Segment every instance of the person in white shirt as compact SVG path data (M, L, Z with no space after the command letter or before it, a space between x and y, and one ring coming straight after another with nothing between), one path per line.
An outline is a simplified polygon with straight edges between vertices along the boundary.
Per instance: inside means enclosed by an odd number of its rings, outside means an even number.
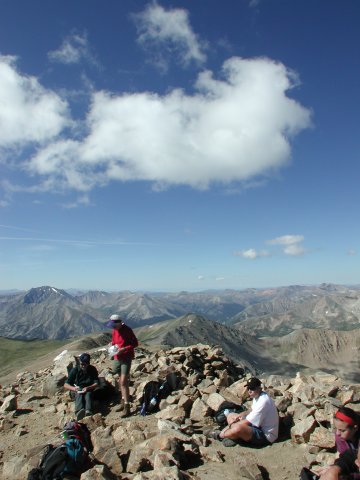
M279 422L279 418L277 410L273 400L267 393L262 390L261 382L257 377L253 377L248 380L247 385L249 396L252 400L252 406L250 410L240 413L229 413L227 417L227 426L222 430L209 433L209 437L221 440L225 446L233 446L240 441L257 447L269 445L276 441L278 436Z

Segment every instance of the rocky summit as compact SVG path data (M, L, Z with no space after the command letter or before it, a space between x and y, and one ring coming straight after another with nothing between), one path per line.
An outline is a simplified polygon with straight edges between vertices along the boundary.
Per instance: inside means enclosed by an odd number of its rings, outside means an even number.
M225 400L248 406L246 381L250 374L227 357L219 347L198 344L153 352L139 347L133 364L131 388L132 404L132 415L124 419L120 417L118 395L97 404L97 412L83 420L90 430L94 448L91 468L81 475L81 480L115 479L146 480L179 479L214 480L223 477L229 480L285 480L298 478L302 466L331 464L334 458L335 441L332 431L332 418L336 407L344 404L360 412L360 385L345 382L336 376L322 373L311 375L298 374L292 378L275 375L261 377L265 389L274 399L280 415L280 436L276 443L261 449L255 449L238 445L227 448L219 441L207 438L206 431L215 427L213 414ZM37 466L46 444L60 444L62 440L60 435L64 423L73 417L73 403L63 388L68 368L80 352L75 350L65 350L42 370L19 372L10 383L0 387L0 477L4 480L24 480L32 468ZM139 410L144 386L150 380L160 380L170 372L175 372L179 380L178 388L161 401L158 412L141 417ZM91 351L92 362L97 368L100 375L115 385L115 378L109 373L110 361L105 348L97 347Z

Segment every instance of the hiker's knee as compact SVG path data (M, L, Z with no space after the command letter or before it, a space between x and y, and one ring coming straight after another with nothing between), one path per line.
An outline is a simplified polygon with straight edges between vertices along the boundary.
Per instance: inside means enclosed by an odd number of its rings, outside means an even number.
M228 429L224 431L224 438L239 439L246 441L250 441L252 437L252 430L250 426L244 423L238 423L234 424Z
M120 387L127 387L129 383L129 376L127 375L121 375L119 378L119 383Z

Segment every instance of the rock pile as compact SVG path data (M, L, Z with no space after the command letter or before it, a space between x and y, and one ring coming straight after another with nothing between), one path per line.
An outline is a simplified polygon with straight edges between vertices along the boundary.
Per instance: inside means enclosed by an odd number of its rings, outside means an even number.
M99 405L100 412L83 420L91 430L94 447L94 467L81 475L82 480L108 479L159 480L197 478L196 466L206 463L221 464L226 459L220 442L206 438L203 430L214 425L212 417L223 401L229 401L240 404L247 402L246 381L250 374L227 358L220 348L199 344L153 353L139 348L133 363L131 392L133 416L126 419L119 418L117 399ZM64 352L51 366L34 374L23 371L12 385L2 386L0 392L0 459L3 479L25 480L30 469L37 465L45 443L61 443L59 434L64 424L73 414L73 402L62 388L67 376L67 368L73 360L74 352ZM331 419L337 406L346 405L360 412L360 384L345 384L340 378L322 373L307 376L298 372L295 378L288 379L275 375L262 378L266 391L274 398L281 419L280 440L302 449L309 464L327 464L333 462L335 445ZM164 378L169 371L176 372L180 380L179 387L160 403L160 410L155 414L143 417L138 414L143 388L148 381ZM242 458L242 479L261 479L265 467L252 460L251 452ZM109 372L109 361L104 349L91 351L92 363L98 368L99 374L115 384L115 380Z

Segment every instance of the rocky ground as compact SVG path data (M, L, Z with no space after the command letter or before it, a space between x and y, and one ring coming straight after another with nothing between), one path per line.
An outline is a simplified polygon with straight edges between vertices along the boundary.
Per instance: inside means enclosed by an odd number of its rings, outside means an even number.
M265 387L275 400L281 419L281 436L274 445L260 449L238 446L225 448L220 441L208 439L203 433L214 425L212 414L224 400L240 403L246 402L246 376L240 367L228 360L219 348L198 345L165 351L153 352L139 349L132 370L133 416L121 420L117 399L100 404L98 413L84 419L91 432L94 445L94 468L83 474L81 480L104 479L156 480L171 479L218 480L220 476L232 480L258 480L263 479L278 480L297 479L303 465L331 463L334 457L334 440L331 428L331 420L336 407L343 403L360 410L360 385L347 383L333 376L320 373L310 376L299 374L290 380L277 376L262 377ZM61 356L55 361L39 369L20 373L9 383L3 382L0 391L0 477L4 480L25 480L30 469L36 465L44 445L61 443L60 434L65 421L73 416L73 404L62 387L66 376L66 368L73 358L74 350ZM143 387L148 380L161 378L170 371L176 371L181 380L178 389L162 402L158 413L143 417L137 414ZM105 352L95 348L90 354L100 374L111 381L115 380L108 373L110 362Z

